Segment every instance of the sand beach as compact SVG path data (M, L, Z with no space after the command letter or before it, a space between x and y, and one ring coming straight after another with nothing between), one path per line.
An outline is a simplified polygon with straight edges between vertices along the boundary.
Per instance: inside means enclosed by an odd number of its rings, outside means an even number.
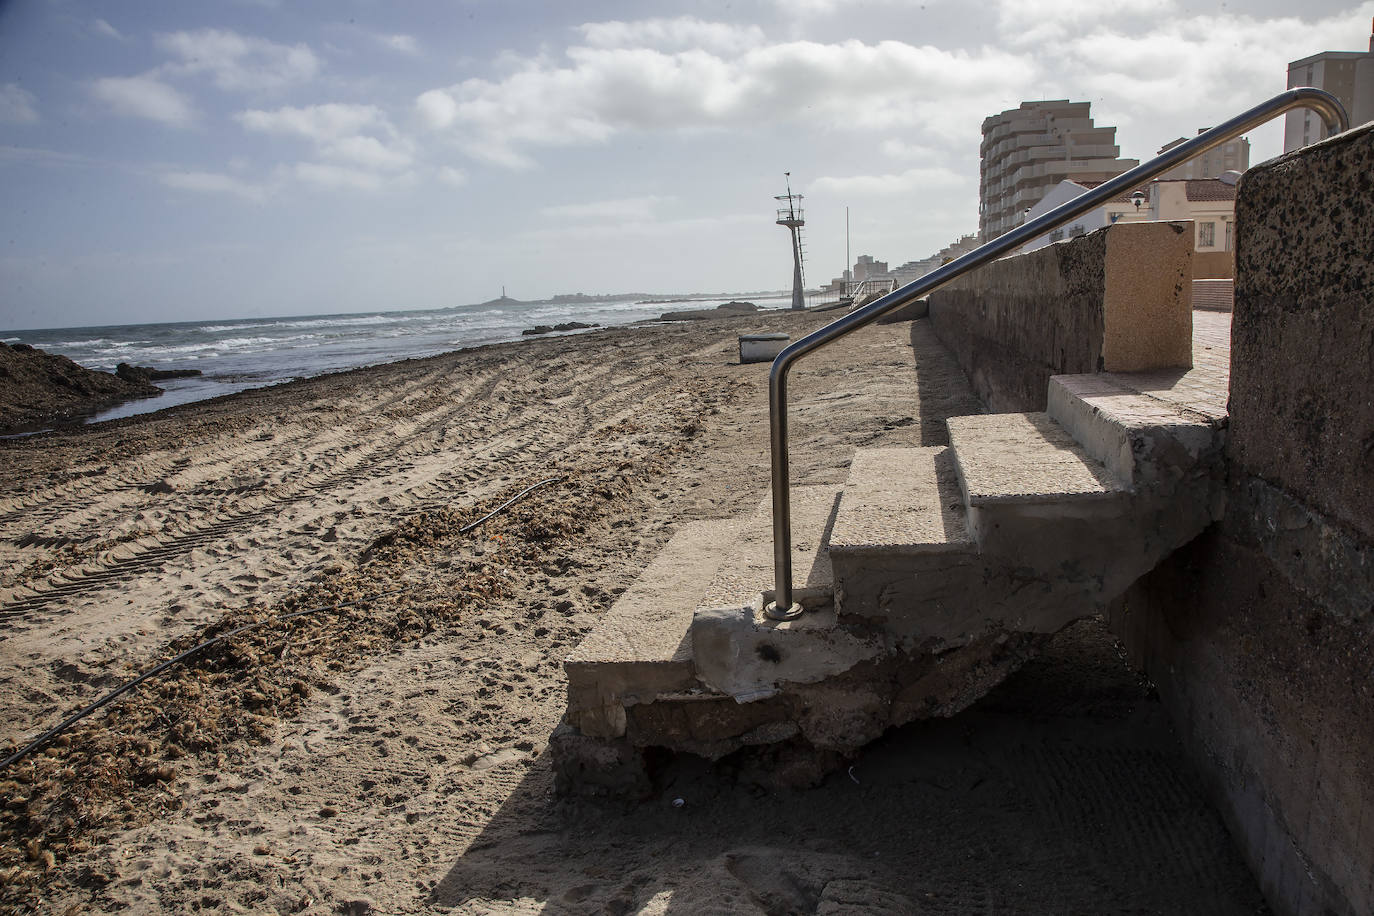
M316 378L95 426L0 443L0 748L12 748L142 671L212 636L261 621L128 694L0 776L0 907L9 912L290 913L1264 913L1262 898L1174 739L1156 697L1099 621L1084 621L1061 633L1050 650L962 715L895 730L818 788L771 790L754 778L767 759L675 764L655 797L638 800L558 797L545 744L564 709L562 660L684 522L745 514L767 493L767 364L739 365L736 334L808 332L834 315L781 313L625 328L491 346ZM871 327L803 362L793 377L792 479L804 483L841 482L855 446L943 444L945 418L983 410L924 320ZM470 531L472 523L533 485L524 499Z

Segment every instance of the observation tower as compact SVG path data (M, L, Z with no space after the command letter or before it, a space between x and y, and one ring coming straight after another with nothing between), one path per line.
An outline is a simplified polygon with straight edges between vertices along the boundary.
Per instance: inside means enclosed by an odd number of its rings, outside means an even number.
M790 172L784 172L787 183L787 191L785 195L775 196L775 200L783 202L777 211L776 223L790 229L794 262L792 310L804 310L804 276L803 272L804 254L801 229L804 224L804 212L800 205L804 195L793 194L790 189Z

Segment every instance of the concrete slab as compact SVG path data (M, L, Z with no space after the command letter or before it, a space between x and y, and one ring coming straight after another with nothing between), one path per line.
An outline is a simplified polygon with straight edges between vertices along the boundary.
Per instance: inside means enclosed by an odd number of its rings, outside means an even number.
M588 737L617 737L625 733L624 705L651 701L661 693L696 688L688 630L704 584L724 561L725 548L742 532L746 519L693 522L681 528L635 582L563 663L569 679L568 722Z
M692 640L695 648L697 677L709 688L727 694L744 704L776 696L780 685L816 683L849 670L861 662L877 658L886 652L885 640L876 634L858 634L838 626L834 609L811 611L792 621L776 621L766 617L757 606L698 609L692 625Z
M1135 390L1122 376L1109 374L1054 376L1049 385L1047 413L1127 486L1135 487L1159 478L1161 459L1177 464L1176 451L1181 449L1194 460L1220 444L1219 424L1215 419L1188 406Z
M740 528L737 537L726 545L727 554L704 589L700 590L692 606L702 608L757 606L774 582L772 522L772 494L765 497ZM824 548L829 538L840 491L836 486L799 486L791 489L792 541L794 580L799 599L805 606L829 604L833 578L828 553Z
M835 602L841 620L860 618L883 629L907 646L932 651L965 644L985 626L979 614L981 592L986 573L969 530L953 452L946 447L924 448L861 449L856 452L830 540L830 553L835 581Z
M832 561L837 552L857 553L896 552L908 554L962 551L972 546L953 452L948 447L861 449L856 451L830 539Z
M997 414L950 418L947 423L966 502L970 508L1003 503L1035 504L1116 498L1125 489L1106 467L1081 447L1071 434L1045 413Z

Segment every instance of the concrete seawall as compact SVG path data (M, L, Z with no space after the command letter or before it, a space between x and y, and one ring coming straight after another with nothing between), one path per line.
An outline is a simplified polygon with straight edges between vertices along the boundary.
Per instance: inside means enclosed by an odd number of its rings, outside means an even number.
M1189 367L1191 358L1191 234L1188 223L1123 223L1019 256L998 260L930 296L930 317L938 335L955 355L979 395L995 412L1045 410L1048 381L1051 375Z
M1185 746L1209 785L1237 843L1275 912L1289 914L1362 914L1374 912L1374 473L1374 130L1371 125L1248 171L1237 197L1237 254L1231 358L1227 501L1222 519L1135 584L1113 612L1111 624L1158 687ZM1105 253L1123 225L1000 263L931 299L932 321L987 403L996 411L1042 409L1049 374L1113 368L1108 328L1113 287ZM1158 273L1157 254L1138 247L1137 276Z

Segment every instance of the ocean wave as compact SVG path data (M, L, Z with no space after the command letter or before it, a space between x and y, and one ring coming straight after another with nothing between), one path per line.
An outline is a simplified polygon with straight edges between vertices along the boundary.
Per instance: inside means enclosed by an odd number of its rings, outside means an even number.
M252 323L248 323L228 325L203 325L194 330L207 333L221 333L233 331L240 331L258 328L265 328L275 326L276 322L256 322Z

